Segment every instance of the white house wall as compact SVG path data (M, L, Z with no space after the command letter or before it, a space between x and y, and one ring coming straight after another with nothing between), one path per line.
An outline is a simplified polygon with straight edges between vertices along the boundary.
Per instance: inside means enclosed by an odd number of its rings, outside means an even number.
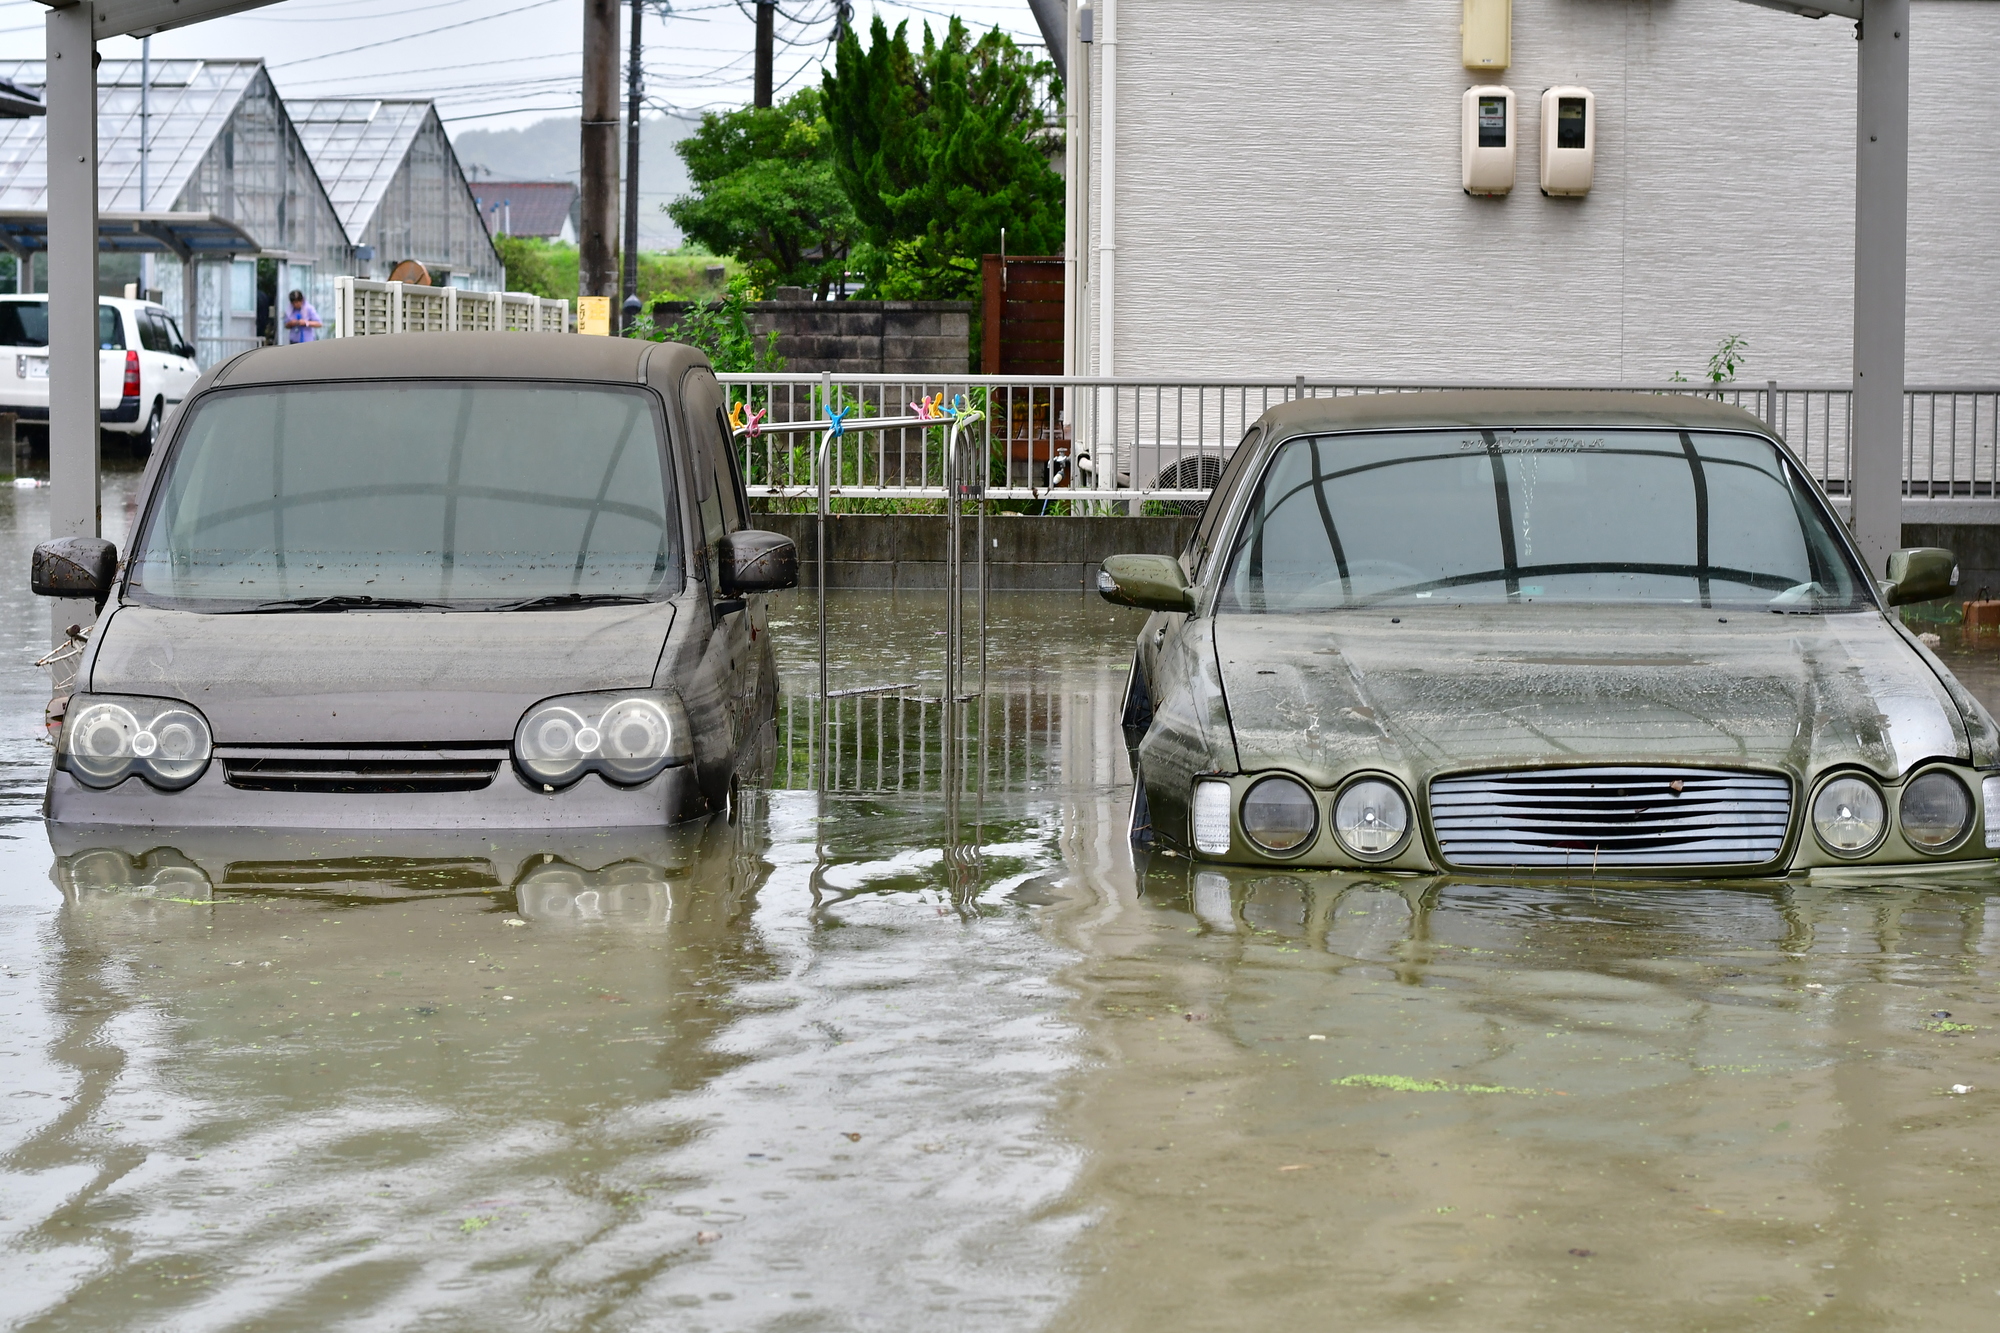
M1678 371L1693 378L1724 335L1748 338L1745 378L1844 382L1850 371L1856 53L1851 22L1799 18L1730 0L1514 0L1513 68L1490 79L1460 66L1459 0L1263 0L1222 8L1195 0L1116 0L1118 163L1115 365L1118 375L1284 375L1477 380L1659 381ZM1989 91L1991 54L2000 50L2000 4L1918 0L1913 4L1909 371L1912 383L1989 382L2000 377L2000 329L1990 315L2000 297L2000 108ZM1553 84L1584 84L1596 94L1597 172L1588 197L1556 200L1538 193L1539 93ZM1503 81L1517 93L1519 155L1512 195L1475 199L1460 190L1460 99L1465 87ZM1092 189L1102 184L1101 135L1093 135ZM1101 117L1102 78L1092 76L1093 125ZM1093 343L1098 325L1094 280L1086 326ZM1102 203L1092 202L1092 259Z

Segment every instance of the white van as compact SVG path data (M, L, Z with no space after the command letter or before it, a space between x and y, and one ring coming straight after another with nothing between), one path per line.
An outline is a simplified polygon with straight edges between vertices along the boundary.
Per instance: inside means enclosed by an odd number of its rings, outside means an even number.
M171 316L160 305L132 299L99 298L100 418L104 430L140 437L135 442L141 453L150 453L164 415L189 392L200 374L194 351ZM13 412L22 423L45 423L48 419L48 322L47 295L0 295L0 411Z

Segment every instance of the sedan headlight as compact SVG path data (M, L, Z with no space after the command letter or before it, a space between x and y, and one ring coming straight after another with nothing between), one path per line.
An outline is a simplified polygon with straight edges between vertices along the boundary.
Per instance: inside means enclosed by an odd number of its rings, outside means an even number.
M1403 843L1410 826L1409 806L1401 791L1390 782L1373 778L1364 778L1353 782L1343 789L1335 803L1333 822L1335 836L1345 850L1362 859L1378 859L1394 853Z
M80 784L99 790L114 787L135 774L157 788L174 792L198 781L210 762L213 746L211 730L197 709L183 701L145 697L79 694L71 698L57 744L56 767L70 773Z
M1244 797L1241 810L1242 826L1247 837L1263 850L1278 854L1290 853L1304 846L1317 831L1318 803L1312 792L1296 779L1285 776L1272 776L1261 779L1252 785Z
M1920 851L1943 852L1956 844L1969 828L1973 815L1972 797L1962 782L1949 771L1932 770L1917 777L1905 785L1899 804L1899 822L1905 839Z
M1886 828L1886 806L1880 789L1870 780L1857 776L1841 776L1823 785L1812 803L1811 816L1815 833L1825 847L1836 855L1851 857L1864 855L1880 843Z
M677 697L662 691L622 691L563 696L543 701L528 710L517 727L513 747L516 766L527 780L548 787L566 787L592 771L621 786L646 782L669 766L688 763L693 757L691 729L683 706Z

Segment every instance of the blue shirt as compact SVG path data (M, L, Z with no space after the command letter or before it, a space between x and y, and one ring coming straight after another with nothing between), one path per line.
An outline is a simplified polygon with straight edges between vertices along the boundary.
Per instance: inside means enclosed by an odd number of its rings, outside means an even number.
M316 340L320 332L318 328L303 326L294 327L288 322L293 320L318 322L321 317L309 301L294 309L287 303L284 318L287 322L285 341L289 343L302 343Z

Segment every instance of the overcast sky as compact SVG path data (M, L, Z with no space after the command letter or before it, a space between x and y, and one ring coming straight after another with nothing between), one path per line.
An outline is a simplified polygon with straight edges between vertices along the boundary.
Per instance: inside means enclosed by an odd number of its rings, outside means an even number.
M506 128L578 109L582 0L285 0L266 8L162 34L151 39L154 57L264 57L283 96L434 96L450 129ZM647 97L652 108L698 111L748 103L753 71L754 20L732 0L672 0L673 15L663 19L651 0L645 29ZM864 30L876 11L891 25L907 17L913 32L954 12L979 29L997 24L1025 41L1041 44L1026 0L932 0L921 7L884 0L855 0L856 24ZM833 0L782 0L775 76L784 91L801 86L830 55ZM0 0L0 58L40 58L44 53L43 6L34 0ZM118 38L100 45L104 58L138 57L138 41Z

